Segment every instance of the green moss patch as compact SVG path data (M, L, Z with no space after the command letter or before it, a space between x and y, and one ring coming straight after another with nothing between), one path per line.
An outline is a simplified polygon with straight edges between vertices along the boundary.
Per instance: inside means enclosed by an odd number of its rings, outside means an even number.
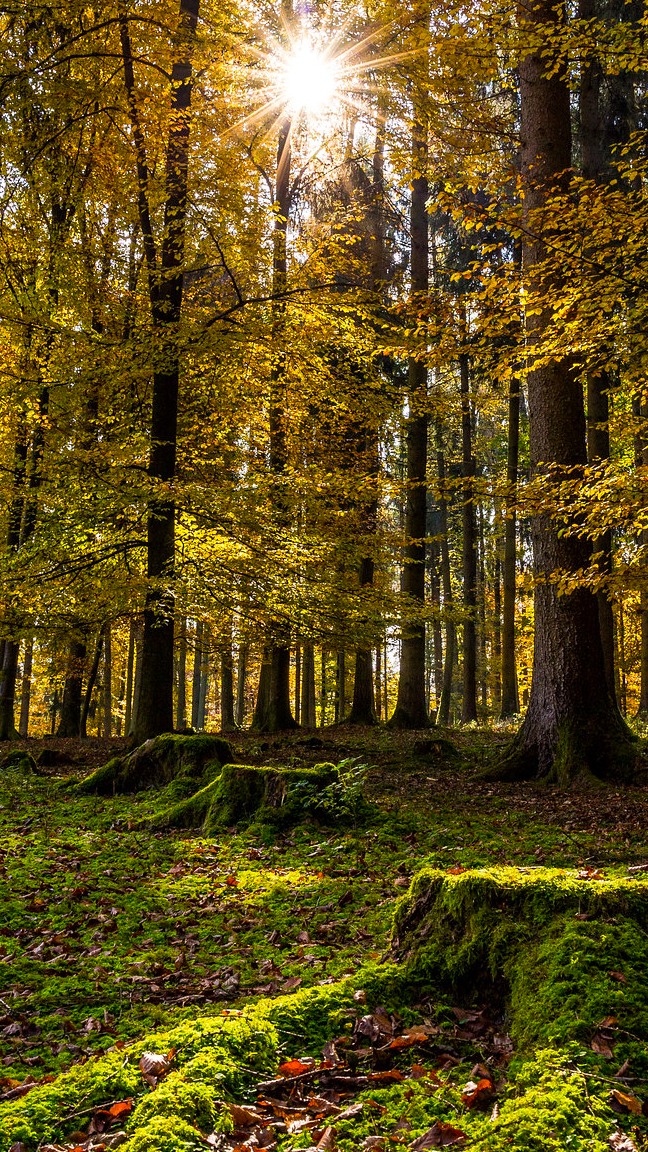
M205 734L190 736L164 734L145 743L126 756L113 758L79 783L76 789L81 793L104 795L139 792L151 787L161 788L173 782L180 793L193 783L193 789L223 765L233 762L232 750L228 742L218 737Z
M149 825L155 828L200 828L209 836L225 828L254 820L279 824L298 818L306 811L318 811L318 801L327 787L338 779L337 768L331 764L320 764L310 768L294 769L231 764L226 764L216 778L193 795L175 804L152 819Z

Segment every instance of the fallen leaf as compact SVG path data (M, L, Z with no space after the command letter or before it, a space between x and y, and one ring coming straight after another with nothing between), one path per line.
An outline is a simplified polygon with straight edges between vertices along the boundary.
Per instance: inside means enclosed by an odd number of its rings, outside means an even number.
M324 1131L316 1146L316 1152L331 1152L335 1147L335 1130L332 1126L328 1126Z
M608 1041L605 1037L598 1033L592 1038L591 1045L592 1050L597 1054L602 1056L607 1059L611 1059L613 1057L613 1053Z
M458 875L463 873L467 870L461 865L457 864L446 869L447 874L454 875Z
M467 1109L475 1109L489 1106L495 1094L491 1079L483 1078L476 1082L470 1081L465 1087L462 1094L462 1102Z
M627 980L625 976L619 971L613 970L609 972L610 977L624 984L627 984Z
M262 1114L252 1109L230 1104L229 1108L235 1128L244 1128L259 1124L264 1122L265 1118Z
M429 1148L443 1148L463 1141L467 1138L464 1132L442 1121L436 1121L430 1129L408 1146L414 1152L421 1152Z
M623 1093L617 1089L613 1089L608 1098L608 1103L613 1110L621 1114L627 1114L642 1115L643 1111L642 1101L635 1096Z
M291 1077L296 1076L311 1070L315 1064L311 1063L305 1063L297 1059L286 1062L279 1066L278 1072L285 1077Z
M117 1117L131 1111L132 1109L132 1100L128 1098L128 1100L116 1103L108 1109L108 1114L114 1117Z

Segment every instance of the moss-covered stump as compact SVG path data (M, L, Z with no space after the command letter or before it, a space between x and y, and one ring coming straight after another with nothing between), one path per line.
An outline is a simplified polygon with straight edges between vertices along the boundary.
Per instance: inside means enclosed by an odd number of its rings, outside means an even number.
M0 773L9 772L15 772L24 775L39 774L35 760L28 752L23 749L15 749L5 754L0 761Z
M80 782L77 787L79 792L106 795L137 792L153 787L173 786L173 799L185 797L214 779L224 765L232 763L234 758L230 744L221 738L205 734L189 735L164 734L144 743L126 756L114 758Z
M318 799L326 788L339 778L335 765L322 763L311 768L295 769L226 764L220 775L195 794L173 805L147 823L150 828L201 828L207 834L254 819L263 822L283 823L300 817L305 811L318 812Z
M468 871L455 875L427 869L415 875L409 891L396 906L393 927L393 955L405 964L408 977L421 984L450 987L456 994L490 994L499 997L511 1013L511 1036L519 1048L528 1049L539 1044L561 1047L573 1042L609 1050L618 1064L631 1055L635 1066L648 1070L645 1042L648 1038L648 882L643 879L606 879L593 872L571 873L554 869L523 870L506 868Z

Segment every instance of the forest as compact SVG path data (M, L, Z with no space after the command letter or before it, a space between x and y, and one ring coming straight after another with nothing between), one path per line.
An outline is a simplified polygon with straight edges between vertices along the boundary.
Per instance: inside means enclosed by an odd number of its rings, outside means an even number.
M105 0L0 1L0 1152L397 1152L452 1147L496 1152L648 1152L648 113L648 15L636 0L418 0L398 11L389 0Z

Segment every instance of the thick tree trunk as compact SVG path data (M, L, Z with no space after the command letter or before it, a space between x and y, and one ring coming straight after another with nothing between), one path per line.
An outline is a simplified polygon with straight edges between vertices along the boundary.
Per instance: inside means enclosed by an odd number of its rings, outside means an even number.
M87 737L87 723L93 691L96 683L104 642L104 628L102 627L98 633L92 663L90 669L81 711L80 730L80 734L83 738Z
M579 99L582 177L600 183L603 179L603 148L604 130L601 112L601 93L602 71L600 62L595 55L582 62ZM589 462L609 460L610 451L609 428L609 392L611 381L607 370L590 368L587 375L587 442ZM602 589L597 592L599 621L608 689L611 695L615 696L615 643L613 606L606 590ZM609 529L593 541L593 552L601 555L597 566L602 575L611 573L613 564L612 545L612 534ZM592 20L597 16L595 0L579 0L579 19Z
M291 200L290 185L292 124L290 118L284 116L279 127L275 197L276 206L273 239L273 269L272 338L274 359L271 372L269 408L269 463L276 482L274 500L279 529L285 528L290 520L285 485L285 474L288 462L288 442L287 438L285 325L287 276L287 230ZM269 675L260 679L253 727L266 732L296 727L290 704L290 629L287 621L273 621L270 626L267 644L269 649Z
M551 576L557 572L573 573L587 566L592 548L575 535L560 534L549 513L537 513L532 520L535 590L534 662L529 706L525 720L508 756L496 771L503 778L540 776L565 783L580 776L613 777L632 773L632 747L630 734L607 688L596 597L586 587L560 596ZM556 253L543 241L550 199L564 188L571 162L569 85L559 71L548 78L551 61L546 46L564 33L564 13L550 0L535 0L524 12L524 23L544 49L536 48L523 59L520 68L521 102L522 173L525 195L525 245L523 259L530 296L542 290L543 304L527 313L527 349L532 368L529 374L530 452L532 472L537 474L553 464L573 470L586 462L586 428L581 384L569 360L543 358L541 347L553 303L560 300L563 286L560 269L541 267L556 260Z
M192 728L197 729L200 727L200 698L202 657L202 647L203 625L202 620L197 620L196 623L194 637L194 652L192 678L192 701L191 724Z
M236 711L235 716L236 724L240 729L243 725L245 716L245 696L248 658L249 648L247 642L239 642L238 649L237 672L236 705Z
M462 475L463 479L462 506L462 565L464 617L462 654L463 666L462 721L466 723L477 720L476 679L476 631L477 571L476 534L474 494L474 482L475 464L472 451L472 425L470 399L469 360L466 352L460 355L460 373L462 428Z
M494 681L493 702L496 713L501 709L502 692L501 669L502 646L501 639L501 570L499 551L496 551L494 562L493 593L494 597L493 657L494 671Z
M111 738L113 721L112 712L112 634L111 625L109 622L105 627L104 642L104 666L103 681L104 727L103 734L106 739Z
M186 702L187 626L187 619L184 615L179 622L177 652L177 688L176 711L176 727L180 732L187 727Z
M221 730L225 732L234 730L236 726L235 720L234 699L232 640L231 623L226 632L225 645L221 652L221 681L220 710Z
M133 703L133 687L135 656L136 627L135 620L131 618L129 628L129 638L127 660L126 693L125 704L125 712L124 735L130 735L132 725Z
M515 628L517 532L517 517L516 513L519 452L520 380L512 376L509 387L508 414L507 481L505 504L505 530L503 572L502 635L502 654L501 677L502 687L501 718L505 719L519 712L519 703L516 661Z
M637 716L643 718L648 717L648 590L642 589L640 593L640 696ZM648 416L648 407L642 404L641 394L634 394L632 408L635 428L634 443L635 467L639 468L648 464L648 437L645 432ZM641 550L641 558L644 565L648 549L648 533L644 530L639 536L638 544Z
M453 600L448 535L448 519L447 500L445 488L445 459L441 443L441 428L437 425L437 467L439 486L439 507L441 566L441 575L443 591L443 606L445 618L445 648L441 694L437 711L436 722L445 727L449 724L453 671L457 648L455 623L452 617L453 609Z
M180 0L180 15L171 76L171 118L166 153L164 224L159 263L151 225L148 169L135 92L135 83L127 14L122 15L120 25L125 82L137 159L139 214L149 278L149 294L156 345L153 384L149 476L166 487L175 475L180 357L178 334L182 306L192 84L192 61L200 0ZM174 499L164 495L151 499L147 527L147 573L150 584L145 606L140 689L134 729L135 744L173 728L173 681L175 522Z
M25 648L23 660L23 670L21 690L20 716L19 723L19 734L21 738L28 738L29 726L31 693L33 658L33 637L29 637L25 643Z
M303 726L313 729L316 725L315 664L314 644L309 640L303 644L301 711L301 722Z
M68 658L59 725L57 735L61 737L78 737L81 733L81 718L83 677L85 672L87 653L87 644L85 640L72 640L69 647Z
M7 529L7 551L9 555L18 551L21 543L23 517L25 508L25 488L27 468L27 429L25 420L21 418L14 448L13 493L9 513ZM15 640L7 638L3 643L0 667L0 740L13 739L17 734L15 727L14 712L19 650L19 645ZM27 336L27 348L31 343L31 337Z
M425 598L426 511L427 497L426 479L428 418L427 401L427 366L421 359L411 358L409 365L409 414L407 422L406 445L407 491L404 528L406 539L401 589L411 604L423 607ZM421 728L429 726L430 719L426 704L425 677L425 623L412 619L403 623L397 704L388 725L397 728ZM414 124L412 137L413 169L411 204L411 276L412 298L416 304L423 305L427 300L429 274L428 267L428 238L427 123L423 116Z
M295 659L294 663L295 671L295 685L294 698L295 702L294 713L295 721L299 726L301 715L301 690L302 668L302 647L300 643L297 643L295 649Z

